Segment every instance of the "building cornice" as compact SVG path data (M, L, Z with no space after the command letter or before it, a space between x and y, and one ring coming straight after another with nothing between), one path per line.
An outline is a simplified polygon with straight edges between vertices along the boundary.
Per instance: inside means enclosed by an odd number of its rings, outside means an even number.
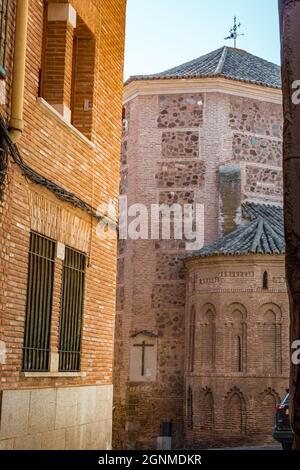
M134 80L125 85L123 97L124 104L138 96L187 93L219 93L253 99L276 104L282 105L282 90L277 88L268 87L219 77L208 77L210 78L182 79Z
M242 267L242 266L271 263L273 264L277 263L280 265L284 262L285 258L285 254L256 254L234 255L229 255L219 254L221 255L203 256L197 256L191 257L186 259L185 264L187 270L191 269L196 268L200 265L201 267L205 266L216 267L222 266L226 267L237 264Z

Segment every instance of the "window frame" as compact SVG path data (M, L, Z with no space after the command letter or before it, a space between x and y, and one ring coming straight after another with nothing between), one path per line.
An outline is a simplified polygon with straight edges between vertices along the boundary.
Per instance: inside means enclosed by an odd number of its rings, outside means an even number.
M55 278L56 252L57 242L51 238L31 230L30 235L28 255L28 263L27 286L24 332L22 363L22 371L27 372L45 372L49 371L51 358L51 336L52 316ZM48 257L38 253L35 250L37 243L41 249L42 240L50 242L49 251L51 247L51 256ZM43 285L38 283L38 277L41 272L45 274ZM45 354L41 361L41 356L34 357L34 351L37 356L37 351L43 351ZM39 342L41 344L43 336L46 348L37 348ZM48 269L48 286L46 286L46 269ZM41 315L42 308L47 308L44 312L45 318ZM46 305L44 294L46 287L47 299ZM43 264L43 260L49 262L48 266ZM33 361L37 367L29 366ZM47 335L44 334L44 327L46 327ZM40 265L37 261L42 260ZM46 248L42 244L42 249ZM42 301L40 305L39 300Z
M9 7L9 0L1 0L0 9L0 79L7 79L6 62L7 55L8 35L8 29Z
M87 257L86 253L80 251L66 245L65 250L65 255L62 268L61 281L60 308L59 319L58 342L58 346L59 362L58 371L64 373L81 372L82 344L84 311L85 291L86 279ZM77 294L81 294L81 304L79 309L76 314L80 330L79 333L79 342L76 344L76 335L78 331L75 324L73 331L69 321L73 319L72 314L74 311L74 303L78 302L78 299L74 299L74 295L66 298L66 291L74 279L68 278L67 280L67 272L74 274L74 272L81 273L81 279L75 279L75 284L77 281L77 288L79 288L79 284L81 281L81 292L77 291ZM77 268L73 266L67 265L68 259L67 260L68 251L80 257L83 264L81 269ZM66 340L72 341L72 344L78 345L76 349L65 349ZM67 367L68 361L71 360L71 364L75 364L75 367ZM70 313L70 305L72 305L73 312ZM69 354L73 354L73 359L67 356ZM66 307L69 308L68 314L66 316ZM76 353L78 356L78 363L76 360Z

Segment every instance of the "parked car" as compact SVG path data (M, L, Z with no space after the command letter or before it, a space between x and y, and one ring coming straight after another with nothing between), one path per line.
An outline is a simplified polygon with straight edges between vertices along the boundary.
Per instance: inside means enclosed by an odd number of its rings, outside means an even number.
M275 426L273 430L273 438L281 443L283 450L291 450L293 443L293 432L291 426L290 418L289 413L289 392L287 394L281 403L276 406L275 422Z

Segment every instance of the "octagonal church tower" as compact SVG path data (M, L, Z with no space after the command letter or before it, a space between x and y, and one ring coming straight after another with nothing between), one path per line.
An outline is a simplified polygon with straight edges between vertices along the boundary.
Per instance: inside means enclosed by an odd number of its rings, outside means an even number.
M288 311L284 278L283 257L284 248L264 256L263 263L255 263L240 269L241 256L229 269L227 258L223 263L207 261L203 269L209 275L201 276L202 268L199 261L184 263L194 252L201 256L201 248L237 230L243 222L243 205L251 203L280 207L282 203L282 107L280 67L239 49L223 47L200 58L158 74L132 77L125 83L121 167L121 195L127 197L128 209L135 204L143 204L149 212L148 240L144 233L136 241L129 238L119 241L114 380L115 384L114 447L125 449L156 448L161 422L172 422L172 448L213 443L215 433L223 434L227 420L219 421L218 429L212 431L212 426L232 397L235 413L244 407L240 383L249 372L252 378L247 401L269 389L279 398L288 384L287 342L281 340L288 335ZM202 295L206 305L214 304L215 296L251 281L230 274L225 283L216 281L222 272L255 272L255 278L264 275L274 254L276 258L276 272L268 285L280 324L280 368L273 371L254 370L255 358L250 359L253 366L236 371L228 382L224 367L217 368L218 382L204 381L213 372L206 366L200 371L201 364L218 364L218 354L223 365L226 345L224 339L217 351L210 346L191 371L190 364L191 343L190 322L191 309L201 309ZM192 247L185 238L151 236L150 210L152 205L190 204L203 208L203 224L196 230L203 232ZM254 315L246 309L264 308L263 278L254 293L242 288L238 302L248 304L235 315L230 305L236 301L231 297L221 302L222 316L218 316L217 307L210 308L215 322L229 322L229 315L241 319L243 332L234 341L249 345L256 330L251 328L247 334L247 319ZM218 386L221 395L218 409L213 409L208 432L202 419L202 432L193 421L193 416L197 416L196 403L201 404L200 393L211 401L211 392L218 393ZM194 299L197 279L210 287ZM250 417L245 416L241 425L246 436ZM261 297L261 302L246 301L249 294ZM247 362L247 355L245 351L242 358L231 360ZM193 384L199 388L199 393L191 394ZM276 383L270 381L270 374L276 375ZM201 373L202 378L195 380L192 375ZM218 343L218 329L212 341ZM202 341L195 333L193 341ZM252 354L258 354L256 348L252 348Z

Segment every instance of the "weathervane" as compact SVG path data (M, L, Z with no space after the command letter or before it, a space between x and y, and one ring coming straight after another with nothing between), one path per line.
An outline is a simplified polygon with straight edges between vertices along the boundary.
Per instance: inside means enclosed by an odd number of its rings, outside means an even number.
M240 36L244 36L243 32L242 34L241 32L239 35L238 30L242 25L240 24L242 23L238 23L237 25L237 18L238 17L234 16L234 24L233 28L230 29L230 35L224 39L227 40L234 39L234 48L236 48L236 46L237 38Z

